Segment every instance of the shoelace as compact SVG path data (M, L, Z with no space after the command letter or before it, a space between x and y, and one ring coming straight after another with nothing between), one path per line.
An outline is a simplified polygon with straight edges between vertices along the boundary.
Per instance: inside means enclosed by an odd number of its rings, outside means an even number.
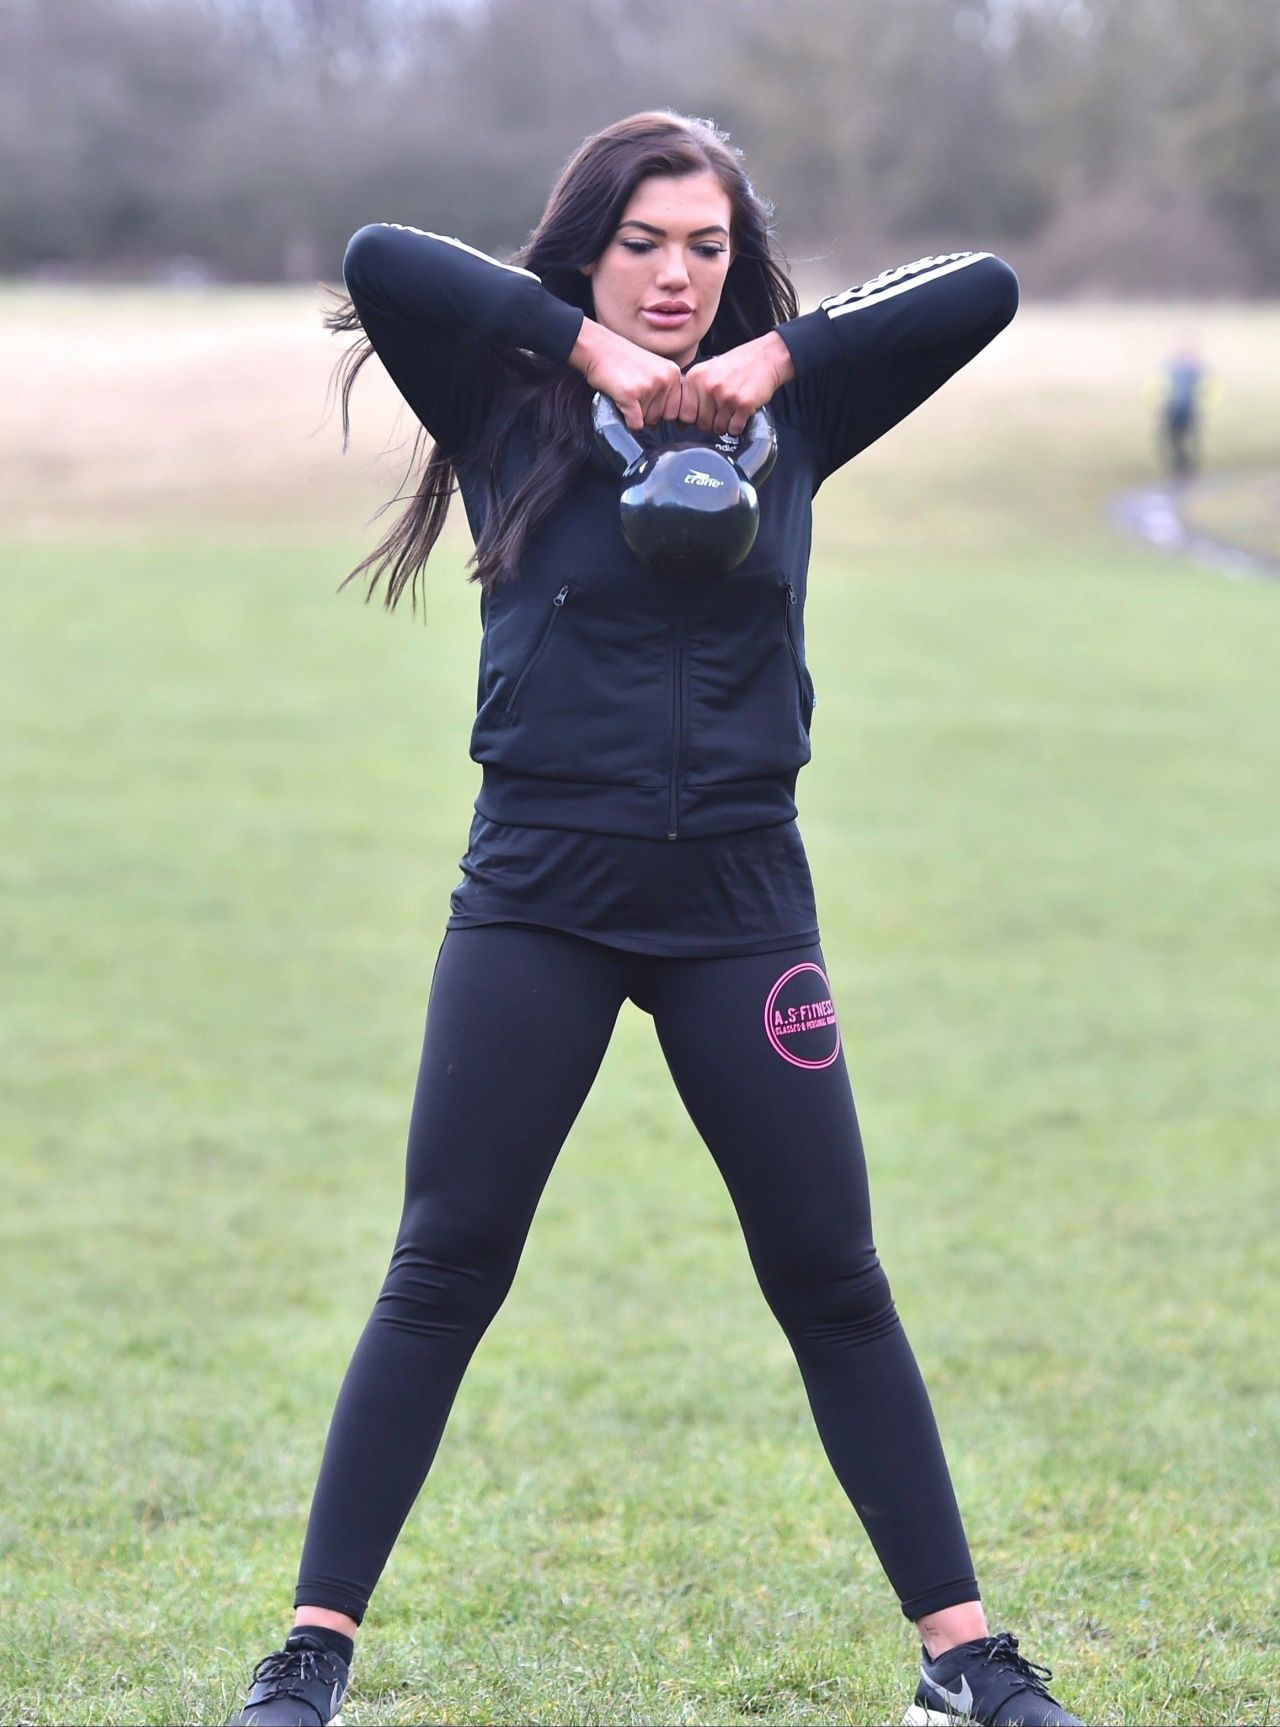
M319 1679L315 1652L306 1648L295 1648L271 1653L258 1662L253 1671L252 1681L282 1684L287 1681L297 1681L303 1683Z
M1052 1700L1047 1690L1047 1684L1054 1676L1049 1668L1029 1661L1018 1653L1018 1638L1010 1633L1002 1632L995 1635L983 1658L984 1664L991 1663L1010 1668L1022 1682L1019 1688L1029 1690Z

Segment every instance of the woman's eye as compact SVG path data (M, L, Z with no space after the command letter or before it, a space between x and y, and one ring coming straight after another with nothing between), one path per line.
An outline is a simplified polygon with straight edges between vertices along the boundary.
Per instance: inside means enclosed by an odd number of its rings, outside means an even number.
M654 249L653 242L633 239L624 239L620 243L624 249L634 254L646 254ZM711 243L698 245L694 249L701 257L709 259L721 255L726 249L723 245Z

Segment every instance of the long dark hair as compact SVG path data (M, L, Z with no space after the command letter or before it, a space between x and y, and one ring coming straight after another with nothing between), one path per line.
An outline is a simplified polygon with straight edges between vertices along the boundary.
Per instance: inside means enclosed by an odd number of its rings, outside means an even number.
M741 153L714 123L665 111L639 112L588 137L563 166L538 224L512 261L535 273L552 294L594 317L591 280L581 270L605 252L635 187L648 175L683 177L710 170L731 200L731 257L716 317L701 344L699 358L710 357L765 333L798 313L796 294L774 242L771 206L757 196L746 174ZM478 450L466 452L489 481L489 509L472 558L472 579L487 588L516 577L528 537L565 494L590 454L589 387L577 371L516 348L494 347L493 362L503 377ZM381 541L347 576L341 586L370 571L366 601L385 575L384 606L391 610L408 582L416 611L418 578L443 528L455 484L455 464L419 429L411 455L410 474L430 446L410 505ZM531 410L535 460L520 487L504 507L496 494L497 457L525 410ZM350 388L374 348L362 338L339 361L332 381L340 384L344 449L348 446ZM350 298L330 289L338 303L323 319L332 333L348 333L362 327Z

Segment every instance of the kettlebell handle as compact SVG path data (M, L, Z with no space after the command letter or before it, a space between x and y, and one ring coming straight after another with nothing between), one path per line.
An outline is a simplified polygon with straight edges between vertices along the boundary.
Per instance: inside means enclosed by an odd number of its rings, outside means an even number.
M597 447L611 468L622 478L629 478L642 460L644 452L639 442L624 420L615 402L602 392L595 392L591 407L594 436Z
M615 402L602 392L596 392L592 401L592 418L596 444L611 468L622 478L630 478L646 455L635 435L626 424ZM753 413L739 439L736 452L729 458L747 481L756 484L763 483L773 468L777 453L776 430L772 414L766 404Z

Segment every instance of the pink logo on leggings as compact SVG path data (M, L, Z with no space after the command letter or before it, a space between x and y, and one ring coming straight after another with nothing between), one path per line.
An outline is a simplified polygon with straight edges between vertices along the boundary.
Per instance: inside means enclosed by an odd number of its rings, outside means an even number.
M840 1034L829 982L821 967L812 962L802 962L785 971L772 986L764 1009L764 1024L769 1041L778 1054L794 1065L804 1068L823 1068L835 1061L840 1049Z

